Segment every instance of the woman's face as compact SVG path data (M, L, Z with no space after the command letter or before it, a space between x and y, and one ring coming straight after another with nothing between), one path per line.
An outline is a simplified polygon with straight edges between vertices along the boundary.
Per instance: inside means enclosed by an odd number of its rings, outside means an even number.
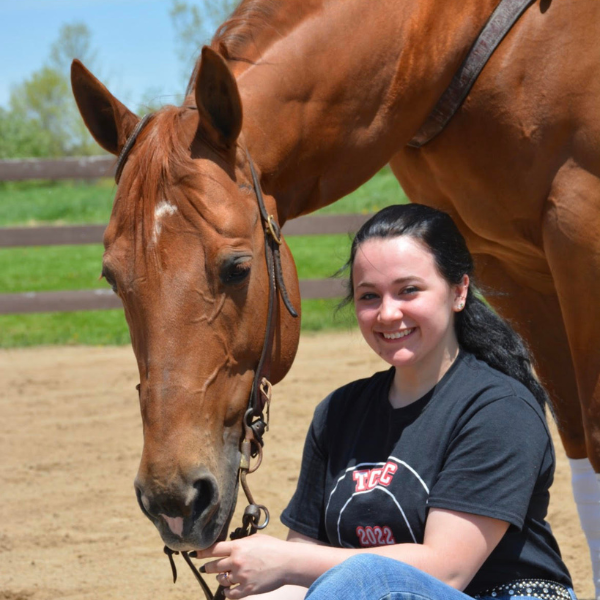
M452 286L441 276L436 267L433 256L425 246L407 235L393 238L372 239L362 243L357 252L353 267L354 297L356 314L361 333L371 348L387 362L397 368L434 366L450 357L454 357L458 349L454 326L454 313L461 309L461 302L465 303L469 278L465 275L461 284Z

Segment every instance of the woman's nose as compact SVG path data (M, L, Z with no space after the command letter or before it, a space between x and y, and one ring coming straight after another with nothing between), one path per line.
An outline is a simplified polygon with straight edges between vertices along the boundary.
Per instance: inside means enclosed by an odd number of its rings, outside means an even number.
M397 300L388 296L383 296L378 316L380 322L392 322L401 319L403 315L401 305L401 303Z

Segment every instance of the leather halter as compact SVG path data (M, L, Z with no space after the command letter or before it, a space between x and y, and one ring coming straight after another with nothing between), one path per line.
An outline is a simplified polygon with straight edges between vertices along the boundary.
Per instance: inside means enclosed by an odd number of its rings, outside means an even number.
M247 149L246 154L251 173L253 186L262 220L264 235L265 257L269 282L269 288L267 322L262 351L255 373L247 408L243 419L244 436L241 442L241 457L238 477L243 490L249 503L244 512L241 526L230 534L230 539L235 540L251 535L265 528L269 521L269 512L265 506L256 504L246 480L247 475L256 471L262 462L263 435L268 428L270 403L272 392L270 377L271 356L276 326L276 305L278 292L289 313L296 319L299 315L291 303L284 281L279 247L282 243L282 234L279 226L274 217L266 209L259 180ZM117 160L115 179L118 184L128 155L140 133L153 115L149 114L141 119L126 142ZM181 554L203 590L207 600L224 600L224 588L220 585L214 595L191 560L188 552L182 550ZM177 578L177 571L173 556L180 553L165 546L164 551L169 560L175 584ZM256 463L251 467L251 458L257 458ZM264 521L260 522L261 514L264 514Z
M533 0L501 0L478 36L464 61L455 74L450 84L438 101L418 131L408 143L410 147L419 148L428 143L442 131L463 103L485 65L495 50L515 23Z

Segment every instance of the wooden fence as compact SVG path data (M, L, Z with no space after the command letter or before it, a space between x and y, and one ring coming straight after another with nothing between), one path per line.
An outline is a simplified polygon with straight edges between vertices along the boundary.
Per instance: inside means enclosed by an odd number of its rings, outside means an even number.
M109 289L0 294L0 314L18 314L38 312L64 312L68 311L113 309L122 307L120 299ZM37 179L91 179L110 176L114 173L114 158L102 156L96 157L49 160L38 159L0 160L0 181L17 181ZM75 226L0 228L0 248L34 246L94 244L101 243L105 225L83 225ZM371 215L344 215L306 216L286 223L283 230L285 236L308 235L344 234L356 231ZM333 298L344 295L343 282L335 279L314 280L300 280L300 291L303 299Z

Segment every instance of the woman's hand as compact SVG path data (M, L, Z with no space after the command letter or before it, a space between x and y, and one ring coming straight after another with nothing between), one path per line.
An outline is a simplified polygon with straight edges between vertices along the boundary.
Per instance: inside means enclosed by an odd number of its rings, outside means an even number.
M205 564L202 569L207 573L218 573L217 580L225 589L225 597L233 599L244 598L249 595L265 593L276 589L285 584L293 583L293 565L298 562L294 558L305 544L295 544L260 534L256 534L239 540L217 543L207 549L196 552L199 559L218 558Z

